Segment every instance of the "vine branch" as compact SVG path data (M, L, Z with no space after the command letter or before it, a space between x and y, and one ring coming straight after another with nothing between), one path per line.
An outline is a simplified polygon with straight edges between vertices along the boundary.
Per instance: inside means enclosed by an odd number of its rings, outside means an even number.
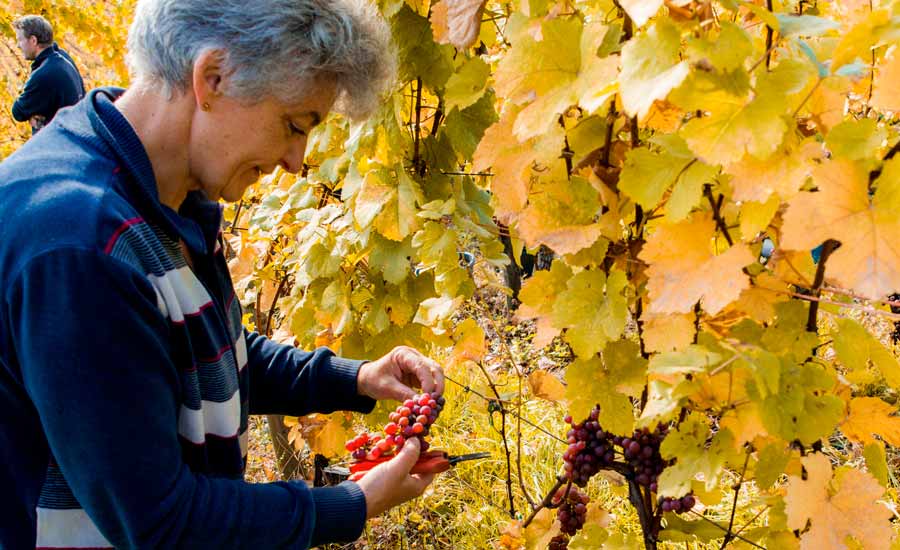
M724 197L721 193L716 201L713 196L711 186L710 184L704 184L704 194L707 198L710 204L716 225L726 240L730 247L733 245L733 240L729 233L727 225L721 215L721 208Z
M821 292L821 288L824 282L825 270L826 263L832 253L841 244L837 241L829 238L822 246L822 250L811 291L813 296L819 299ZM817 333L817 316L819 305L819 301L815 301L810 304L806 329L809 332Z
M737 506L739 494L744 480L750 456L750 452L748 450L738 483L734 487L734 494L732 510L727 531L720 548L722 550L734 539L735 535L733 532L734 522Z
M524 529L533 521L536 516L542 509L550 507L554 496L557 492L567 480L565 476L558 476L555 484L538 505L526 519L522 525Z
M509 512L510 516L514 518L516 514L513 494L512 489L512 476L511 453L507 440L506 427L506 417L507 411L502 405L502 399L493 380L481 362L476 363L484 375L490 388L494 394L499 405L499 411L501 415L501 423L500 434L502 438L506 459L507 473L506 482L508 499L510 508Z

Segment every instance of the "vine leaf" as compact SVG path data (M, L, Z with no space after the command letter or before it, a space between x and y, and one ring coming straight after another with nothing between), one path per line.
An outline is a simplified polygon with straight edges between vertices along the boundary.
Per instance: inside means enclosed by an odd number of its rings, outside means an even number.
M556 518L555 510L544 508L536 515L532 521L524 531L524 535L527 550L542 550L546 549L551 539L560 533L560 525Z
M646 351L651 352L663 352L679 350L691 344L694 338L695 330L693 313L675 314L654 314L644 310L641 319L643 323L643 335Z
M574 176L564 184L564 175L560 174L558 178L549 177L533 185L533 193L526 208L521 215L517 226L520 234L530 249L542 244L559 254L574 254L589 247L599 240L603 232L603 226L599 223L594 223L598 193L588 180L579 176Z
M860 545L868 550L888 550L893 533L888 520L892 515L889 509L878 501L885 491L870 474L851 469L841 470L834 477L829 458L820 452L803 457L802 462L807 473L807 480L797 476L789 476L785 499L788 528L803 530L810 521L811 528L801 536L801 550L809 550L827 548L847 548L846 538L851 535Z
M876 441L871 435L878 434L886 442L895 446L900 445L900 418L892 415L898 412L896 408L876 397L858 397L850 401L848 417L841 426L841 430L850 439L859 443L868 444Z
M486 346L484 330L478 324L474 319L468 318L461 322L454 328L453 335L454 346L452 352L450 360L451 364L458 364L467 361L479 362L484 355Z
M526 29L521 30L515 38L513 47L499 65L495 74L495 86L499 93L507 94L517 103L531 102L517 117L513 130L520 142L544 133L569 106L582 102L589 113L596 110L615 94L615 80L618 70L618 56L597 57L596 52L607 30L602 25L594 23L584 27L578 19L553 19L542 23L539 41Z
M567 329L565 338L571 345L577 356L585 358L591 357L602 350L608 341L618 338L624 330L627 316L627 300L622 292L628 283L626 273L613 269L608 277L600 270L585 270L577 274L568 281L566 290L559 294L553 308L554 326Z
M877 67L875 73L875 77L873 87L873 92L870 105L878 109L889 111L896 111L900 110L900 94L897 94L898 86L900 86L900 53L894 48Z
M678 426L677 430L667 435L660 448L661 456L668 460L675 460L674 464L666 468L658 478L659 495L665 497L682 497L691 490L691 482L698 473L703 475L706 490L710 490L716 486L726 464L734 461L735 452L733 442L733 436L728 429L719 430L713 438L711 445L707 448L706 441L710 435L709 429L704 420L692 415Z
M795 250L810 250L831 237L843 243L829 258L827 275L845 287L854 289L864 296L876 299L886 296L900 288L900 225L900 157L886 162L881 175L875 182L876 190L873 198L869 197L868 172L861 163L847 160L833 160L825 162L813 170L813 177L819 192L803 192L791 201L784 218L782 246Z
M838 319L837 324L837 330L832 333L833 344L838 360L850 371L847 375L852 381L858 378L867 379L865 375L869 362L880 371L885 380L891 387L900 388L900 363L893 353L874 337L860 324L850 319Z
M517 319L537 319L536 335L533 340L533 345L539 348L547 346L562 330L553 325L553 306L559 294L565 291L568 281L572 275L572 270L563 262L553 262L549 271L538 271L524 283L520 296L521 304L516 314Z
M528 375L528 382L533 394L539 398L554 402L560 401L565 398L566 389L564 384L552 374L546 371L541 370L537 370Z
M641 27L652 17L657 13L663 4L663 0L621 0L619 3L633 21L637 27Z
M690 71L688 62L679 60L680 32L672 23L666 20L661 20L642 34L632 39L622 49L622 70L619 77L622 103L627 114L642 119L646 116L655 100L664 100L671 90L682 83Z
M739 161L728 166L725 172L732 176L730 183L733 187L733 201L753 201L765 204L773 194L784 200L789 200L795 196L811 174L813 166L812 161L823 156L822 147L813 141L796 146L784 146L764 160L747 154Z
M754 260L747 245L737 244L720 255L715 255L711 248L715 230L715 224L710 213L697 212L687 221L660 226L649 238L639 257L650 265L647 271L650 302L648 309L649 313L689 313L698 301L702 303L704 310L711 314L716 314L738 298L743 290L749 288L749 279L741 270Z
M619 380L613 378L612 373L607 373L599 358L593 356L589 359L577 359L566 368L566 397L569 407L569 411L573 418L586 418L595 405L600 404L599 421L604 428L614 433L630 433L634 427L632 403L628 396L616 390Z
M481 25L481 20L486 0L445 0L433 6L433 14L439 12L438 19L446 21L447 32L443 40L437 40L437 34L434 38L441 43L450 43L458 49L468 49L478 38Z

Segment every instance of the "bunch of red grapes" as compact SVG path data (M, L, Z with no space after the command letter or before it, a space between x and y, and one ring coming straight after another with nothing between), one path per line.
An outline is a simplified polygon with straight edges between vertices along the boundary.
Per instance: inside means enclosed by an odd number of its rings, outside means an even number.
M429 435L430 427L436 420L445 403L445 399L441 394L425 392L407 400L397 407L396 411L389 415L390 422L383 427L384 436L362 432L353 439L347 442L345 446L354 460L376 460L402 448L406 440L415 437L420 439L421 452L428 451L429 443L423 439Z
M657 478L668 464L662 458L659 451L661 443L668 431L668 426L658 425L656 429L652 432L647 428L635 430L630 437L613 437L613 443L621 447L624 459L633 469L635 473L635 480L638 484L648 488L653 492L657 492Z
M690 511L696 503L696 498L691 494L689 494L680 498L666 498L661 502L660 507L663 512L674 512L679 514Z
M595 406L583 422L575 423L570 415L564 419L571 427L566 434L569 446L563 455L566 478L579 487L586 486L591 477L601 470L612 469L619 471L625 470L634 482L656 493L658 477L670 463L661 457L660 447L669 430L668 426L660 424L653 430L646 428L636 430L629 436L617 436L603 429L598 420L600 411L599 406ZM664 498L660 503L660 509L664 512L672 512L681 513L689 511L696 503L694 496L690 494L680 498Z
M554 498L554 502L559 502L559 507L557 511L557 517L561 525L561 532L567 535L571 536L581 529L586 521L587 507L589 500L588 495L575 487L569 487L567 492L567 487L562 487L557 492Z

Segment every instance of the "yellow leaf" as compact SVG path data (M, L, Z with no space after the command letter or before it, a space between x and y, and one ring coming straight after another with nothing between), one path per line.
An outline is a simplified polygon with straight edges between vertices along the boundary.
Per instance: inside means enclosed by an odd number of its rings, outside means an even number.
M680 125L684 116L684 111L677 106L670 102L665 100L655 100L652 104L645 117L641 119L640 123L642 127L649 128L660 132L667 133L674 132Z
M602 236L602 225L592 222L600 205L598 193L586 179L574 175L569 181L563 183L555 178L549 178L534 186L534 192L520 218L517 227L521 236L530 249L543 244L559 254L573 254L594 244Z
M557 402L561 400L565 397L566 388L558 378L552 374L541 370L537 370L529 375L528 379L529 385L532 391L536 396L549 401Z
M789 289L788 285L767 272L763 272L754 279L753 284L742 292L738 300L729 306L729 310L736 310L746 314L759 323L768 323L774 319L776 313L774 305L789 299L787 293Z
M559 523L556 519L556 510L545 508L537 514L533 520L525 530L524 535L527 550L546 550L550 540L560 532L560 527Z
M846 101L850 88L849 79L837 77L829 77L821 82L811 96L805 107L811 115L811 120L825 133L843 120Z
M782 148L763 160L747 154L738 162L726 167L725 172L732 176L731 183L733 190L732 198L736 201L751 201L765 203L773 193L784 200L789 200L795 196L811 173L813 166L812 161L823 156L822 147L813 140L799 146Z
M476 362L480 361L484 354L485 350L485 335L483 330L474 319L469 318L458 324L454 330L453 339L455 344L451 356L451 364L457 364L464 361L472 361Z
M857 397L850 402L850 411L848 417L841 426L843 433L852 440L860 443L867 444L875 441L871 434L878 434L888 443L894 446L900 445L900 417L892 416L898 412L896 408L875 397Z
M445 40L459 49L465 49L472 45L478 37L481 25L481 17L487 0L444 0L437 5L442 6L441 11L446 13L446 24L449 29Z
M900 56L896 47L891 50L880 63L876 65L876 70L872 98L870 104L877 109L889 111L900 111L900 66Z
M813 170L813 177L819 192L803 192L792 201L784 217L782 247L794 250L810 250L830 238L839 240L843 244L828 259L826 275L838 281L841 286L852 289L867 297L878 299L900 289L900 221L900 158L885 162L882 174L876 181L877 190L873 198L869 197L868 172L861 163L845 160L834 160L826 162Z
M851 469L845 470L833 478L831 465L827 456L820 453L805 456L802 460L807 474L807 479L795 476L789 476L785 497L788 528L803 530L810 521L810 529L801 535L801 550L842 549L849 548L845 542L850 535L867 550L888 550L893 533L889 520L892 514L888 508L879 502L885 491L870 474Z
M440 2L432 6L430 20L434 42L440 44L446 44L450 42L449 35L450 30L448 24L448 4L445 2Z
M714 315L738 298L743 290L749 287L749 279L742 271L743 267L754 261L747 245L737 244L718 256L713 253L711 246L715 231L715 223L709 213L697 212L688 221L660 226L649 238L639 258L651 265L647 270L650 302L648 309L649 313L689 313L699 300L707 312Z
M690 71L687 61L679 61L680 35L678 28L666 20L660 20L654 26L627 42L622 51L622 70L619 77L623 107L627 114L642 119L646 117L655 100L664 100L673 88L679 86Z
M643 322L643 335L645 346L647 352L663 352L680 350L693 342L695 331L695 317L693 313L673 314L654 314L645 310L641 318Z
M348 413L341 412L328 415L316 414L298 418L298 425L303 438L312 450L327 457L336 457L341 455L345 452L344 445L352 435L350 418Z

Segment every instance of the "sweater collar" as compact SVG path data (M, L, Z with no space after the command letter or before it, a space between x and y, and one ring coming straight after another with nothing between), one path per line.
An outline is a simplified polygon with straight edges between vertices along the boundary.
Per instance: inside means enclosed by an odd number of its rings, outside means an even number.
M160 202L157 185L151 162L138 136L128 121L114 105L114 101L124 93L124 89L108 87L92 90L84 102L93 128L114 151L123 170L131 176L125 190L135 202L140 211L158 225L171 237L182 239L192 252L205 254L214 249L213 245L218 235L221 222L221 209L218 203L208 200L202 192L190 192L178 213Z
M47 47L38 54L31 64L32 71L34 71L40 67L50 56L57 52L57 48L55 43L52 45Z

